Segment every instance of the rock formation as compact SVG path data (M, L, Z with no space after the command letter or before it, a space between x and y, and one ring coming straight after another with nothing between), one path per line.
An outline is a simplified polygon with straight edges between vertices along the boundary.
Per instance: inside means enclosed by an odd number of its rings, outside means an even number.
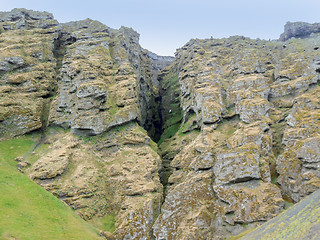
M274 217L283 211L287 202L297 202L320 187L319 163L320 159L319 97L320 91L320 35L315 33L310 35L287 29L279 41L254 40L239 36L222 39L193 39L176 51L175 58L158 56L139 46L139 34L129 28L112 29L99 22L90 19L60 24L49 14L14 8L11 12L0 12L0 101L0 138L4 139L41 129L40 147L36 148L31 166L23 169L28 176L70 206L81 217L96 226L103 218L114 219L114 225L102 234L111 239L222 239L242 232ZM23 160L28 160L28 153Z
M318 190L312 194L279 215L275 218L265 223L261 226L255 230L243 236L241 239L245 240L250 239L257 239L261 240L274 239L301 239L305 240L312 239L318 239L320 234L319 231L320 223L319 219L320 207L319 199L320 195L320 190Z
M309 36L313 33L320 33L320 23L316 23L312 24L304 22L287 22L284 28L284 33L281 34L280 39L281 41L285 41L289 39L294 37L297 38L305 38Z

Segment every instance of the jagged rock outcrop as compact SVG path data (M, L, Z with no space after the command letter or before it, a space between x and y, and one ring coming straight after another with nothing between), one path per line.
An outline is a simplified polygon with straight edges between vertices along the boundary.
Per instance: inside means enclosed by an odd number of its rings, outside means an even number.
M284 210L286 201L297 202L320 187L319 163L320 157L319 91L320 73L320 37L314 29L316 24L306 30L292 30L289 26L282 38L287 42L255 40L238 36L222 39L193 39L177 51L175 58L159 56L139 46L139 34L130 28L112 29L99 22L90 19L60 24L49 14L20 9L0 13L0 139L9 138L41 129L39 143L32 153L26 153L22 160L29 163L20 170L74 209L81 217L102 230L101 235L114 239L220 239L237 234L272 218Z
M284 33L281 34L280 39L281 41L285 41L289 39L294 37L297 38L305 38L309 36L313 33L319 33L320 31L320 23L316 23L312 24L304 22L287 22L284 27Z
M26 172L29 177L69 205L73 209L84 219L90 222L98 222L106 216L114 220L113 238L118 239L150 239L152 235L151 231L155 216L159 214L162 197L162 187L158 174L161 159L155 150L155 145L142 128L135 123L131 123L125 126L116 128L103 135L83 140L67 132L59 131L47 138L48 149L39 150L35 153L39 158Z
M0 33L7 30L24 29L28 30L32 29L37 28L45 29L54 27L58 25L58 21L54 19L53 14L46 12L42 12L29 10L22 8L16 8L9 12L0 12Z
M99 22L89 19L59 25L51 14L31 11L24 9L16 9L8 13L1 13L1 23L3 27L0 35L1 41L1 107L0 132L2 139L30 132L39 129L43 130L38 147L35 152L26 156L33 166L24 170L30 178L37 182L71 207L83 218L101 227L103 219L108 219L108 227L103 234L118 239L150 239L152 235L152 225L160 210L163 192L158 173L161 163L155 144L137 124L145 126L151 117L159 111L152 105L158 90L154 87L158 72L172 61L172 57L161 57L141 48L139 44L139 34L129 28L123 27L118 30L112 29ZM48 130L45 137L44 133L48 125L62 127L67 130L71 128L71 133ZM99 135L88 142L88 136ZM83 136L82 140L72 134ZM147 110L153 108L153 113Z
M55 28L57 21L52 19L52 14L29 11L24 9L15 9L11 12L0 12L0 25L2 30L0 36L0 47L1 51L0 58L0 75L1 79L0 88L1 99L0 104L0 138L22 134L41 128L43 125L43 117L46 113L47 103L46 99L52 97L56 89L56 73L55 68L56 64L56 60L52 51L54 47L53 41Z
M175 151L170 164L172 173L168 180L168 191L160 215L154 225L154 234L157 239L223 239L226 235L239 233L245 229L245 225L268 220L281 212L285 206L283 198L297 201L320 187L317 167L319 127L318 95L320 78L318 67L320 37L315 34L312 38L288 40L285 44L275 41L252 40L244 37L234 37L223 39L192 40L176 52L176 60L167 75L176 76L179 84L178 91L182 113L180 120L182 124L176 128L172 138L165 140L160 146L163 152ZM189 140L187 144L175 149L170 146L184 141L190 133L199 134L195 139ZM166 116L165 122L169 124L168 129L177 123ZM190 199L197 195L196 207L191 207ZM206 214L203 220L203 211L212 214ZM177 102L172 98L171 103Z
M61 70L59 85L59 97L54 101L53 105L56 110L51 113L50 122L60 125L71 128L74 133L80 135L96 135L104 132L112 127L133 121L138 120L144 125L147 120L148 107L152 106L151 100L147 98L141 99L141 95L152 95L154 90L150 87L146 88L146 86L152 85L152 80L162 66L168 64L167 59L160 61L156 55L140 48L138 41L140 36L131 29L123 27L118 30L113 30L98 22L87 19L87 20L62 24L58 31L59 37L58 41L67 41L71 38L74 43L66 46L66 51ZM154 58L149 58L150 54Z
M130 65L127 59L125 49L117 48L113 51L111 30L102 24L98 22L89 19L82 21L63 24L59 30L59 35L62 37L57 41L62 41L69 38L73 39L73 43L66 46L66 52L62 64L59 85L59 95L54 100L52 104L53 110L50 116L50 122L70 128L71 127L73 133L80 135L95 135L100 134L112 127L136 120L139 114L138 109L138 103L136 87L136 75L134 70Z

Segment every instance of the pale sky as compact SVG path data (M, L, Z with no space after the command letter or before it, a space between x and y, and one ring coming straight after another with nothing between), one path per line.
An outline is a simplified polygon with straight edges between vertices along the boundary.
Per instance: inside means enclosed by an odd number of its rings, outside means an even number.
M25 8L34 10L51 12L60 23L90 18L99 21L112 28L118 28L122 26L131 27L140 34L140 43L142 47L161 55L173 55L176 49L181 47L192 38L221 38L236 35L241 35L252 38L269 39L277 39L282 32L284 24L288 21L320 22L320 0L222 0L218 1L214 0L159 0L155 1L149 0L92 0L88 1L74 0L0 0L0 11L9 11L14 8Z

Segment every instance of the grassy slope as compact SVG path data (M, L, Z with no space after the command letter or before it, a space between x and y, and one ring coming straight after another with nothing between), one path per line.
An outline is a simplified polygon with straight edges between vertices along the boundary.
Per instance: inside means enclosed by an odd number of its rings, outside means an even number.
M31 151L35 144L31 137L22 137L0 142L0 235L0 239L99 239L96 231L81 219L59 200L18 171L15 166L14 158Z

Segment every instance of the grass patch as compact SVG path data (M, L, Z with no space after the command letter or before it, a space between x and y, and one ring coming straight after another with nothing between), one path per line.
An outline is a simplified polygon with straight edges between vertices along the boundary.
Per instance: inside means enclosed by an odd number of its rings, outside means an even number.
M102 217L97 217L90 220L90 223L94 226L102 230L103 231L107 231L113 233L116 229L115 225L116 221L116 216L113 214L109 214Z
M1 196L0 201L0 239L93 239L99 239L96 230L79 217L69 208L51 194L24 175L17 171L16 166L15 158L29 152L34 148L36 141L30 136L17 138L0 142L0 192Z
M179 129L181 124L179 123L172 125L164 130L164 131L161 136L160 140L158 142L158 146L162 145L161 144L164 140L172 137L177 133Z
M180 127L182 119L182 112L180 106L180 88L178 78L178 74L172 71L168 71L163 77L161 81L162 93L163 97L162 98L162 104L164 108L161 113L162 115L163 125L162 129L163 131L158 142L158 147L165 139L170 138L175 135L178 131Z

